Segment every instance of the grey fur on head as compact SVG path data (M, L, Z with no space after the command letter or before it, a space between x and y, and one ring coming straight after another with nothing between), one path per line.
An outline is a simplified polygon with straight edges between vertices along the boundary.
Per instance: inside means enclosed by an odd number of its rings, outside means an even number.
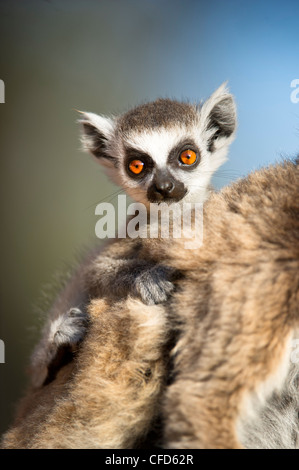
M158 202L153 195L149 198L148 188L155 182L156 175L167 172L172 184L177 187L178 182L184 186L177 194L173 194L173 202L177 202L184 197L184 202L203 202L207 197L209 193L208 187L213 173L225 162L229 146L234 139L237 125L236 118L236 108L233 96L227 91L226 84L222 84L205 102L199 105L167 99L160 99L136 107L124 114L113 118L102 116L87 112L81 113L82 137L83 148L94 156L105 168L107 173L115 183L124 188L133 199L147 205L151 202ZM182 165L175 165L178 159L173 158L174 151L179 152L189 147L197 153L197 164L187 171L183 171ZM146 178L136 178L127 171L128 160L135 155L141 159L145 157L147 168Z

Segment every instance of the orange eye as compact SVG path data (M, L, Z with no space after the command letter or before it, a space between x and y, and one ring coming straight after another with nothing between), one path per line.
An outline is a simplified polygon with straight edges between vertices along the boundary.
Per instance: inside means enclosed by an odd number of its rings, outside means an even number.
M141 173L144 167L144 162L143 162L140 160L134 160L130 162L129 167L130 171L136 175Z
M196 153L192 150L189 149L184 151L180 154L180 160L183 164L187 165L191 165L195 162L197 158Z

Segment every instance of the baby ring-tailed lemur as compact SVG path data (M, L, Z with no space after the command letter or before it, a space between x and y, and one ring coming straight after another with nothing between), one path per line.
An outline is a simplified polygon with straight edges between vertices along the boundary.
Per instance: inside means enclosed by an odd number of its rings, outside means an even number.
M184 239L125 239L114 242L100 254L91 257L56 301L33 362L34 383L20 405L15 425L3 438L2 448L129 448L151 444L174 448L247 447L298 447L298 360L290 367L291 346L298 323L298 179L299 165L289 162L253 174L208 199L204 212L205 235L203 246L195 251L184 249ZM165 100L140 107L113 121L87 114L83 116L85 146L102 161L135 198L144 202L156 200L204 200L208 194L208 184L211 174L224 159L228 144L234 138L235 112L233 100L222 87L200 108ZM85 334L88 319L88 331L74 359L68 363L67 350L76 346ZM181 333L173 345L169 341L169 331L178 327ZM154 433L162 413L163 433L160 441ZM178 291L171 291L177 268L181 275ZM173 361L173 374L166 386L169 354ZM173 292L171 299L162 305L152 305L163 301Z
M148 207L150 203L161 203L205 202L210 192L209 186L212 175L226 159L229 145L234 139L236 124L236 110L234 100L223 83L205 103L198 105L162 99L139 106L116 118L109 118L90 113L82 113L81 123L83 127L82 140L84 148L92 154L105 168L109 176L135 200ZM160 264L158 259L151 259L150 249L148 259L140 258L139 254L142 238L133 240L128 238L124 240L117 240L97 255L91 255L85 267L80 267L78 273L55 304L49 316L42 338L33 355L32 368L33 383L37 387L52 380L65 357L67 351L77 345L85 335L88 319L86 312L86 304L93 298L106 298L113 302L125 297L129 294L141 298L144 303L149 305L164 302L173 290L173 282L180 276L176 271Z

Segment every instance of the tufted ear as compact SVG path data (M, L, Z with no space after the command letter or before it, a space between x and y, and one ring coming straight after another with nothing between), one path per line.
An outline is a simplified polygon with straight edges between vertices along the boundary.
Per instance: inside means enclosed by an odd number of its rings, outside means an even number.
M82 125L81 138L83 149L91 153L102 165L109 167L116 166L117 160L116 158L109 154L109 142L112 138L114 134L115 124L114 119L97 115L93 113L83 112L80 111L81 117L78 122Z
M212 152L228 145L232 142L237 125L236 110L235 102L233 96L229 93L224 82L210 97L202 106L199 111L201 121L204 125L204 131L206 135L208 150Z

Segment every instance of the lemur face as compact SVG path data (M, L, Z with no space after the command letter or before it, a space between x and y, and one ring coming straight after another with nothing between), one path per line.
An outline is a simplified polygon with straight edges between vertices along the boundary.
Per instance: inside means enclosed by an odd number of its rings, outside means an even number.
M225 160L229 145L233 139L236 126L236 113L233 99L223 85L201 106L164 99L139 106L119 117L112 119L89 113L83 113L83 144L106 168L109 174L116 183L123 187L133 199L144 204L164 202L203 202L207 195L207 189L212 175Z
M193 181L195 185L196 171L201 159L201 153L198 145L190 133L185 129L173 127L168 129L160 129L149 131L144 131L131 133L124 142L124 166L123 170L126 172L127 182L126 187L134 198L133 192L142 197L141 190L145 193L146 201L153 202L177 202L182 200L190 191Z

